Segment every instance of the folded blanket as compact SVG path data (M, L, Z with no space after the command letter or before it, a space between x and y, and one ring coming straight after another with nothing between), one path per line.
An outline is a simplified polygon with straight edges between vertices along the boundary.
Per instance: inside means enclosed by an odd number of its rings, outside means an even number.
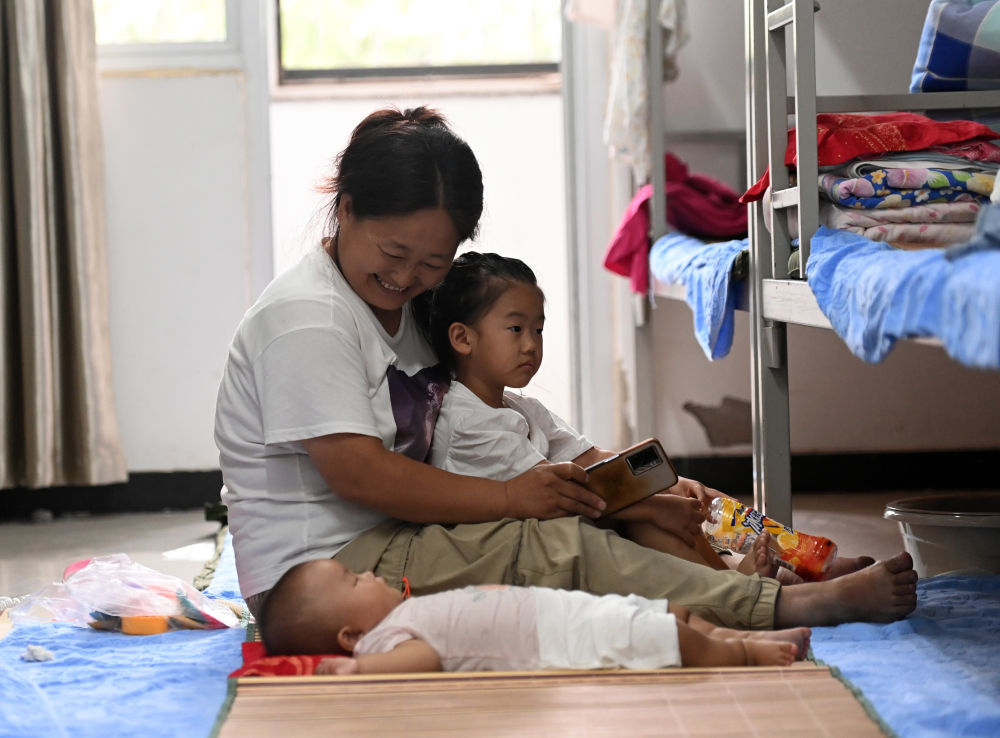
M693 313L695 337L710 361L727 356L732 346L734 324L734 311L741 298L746 282L732 280L732 271L739 254L749 246L747 240L710 243L679 233L670 233L658 240L650 252L650 269L661 282L685 285L685 298Z
M907 207L879 209L859 209L843 207L827 201L821 201L819 215L820 223L836 229L869 228L889 224L914 224L975 223L983 206L977 202L929 203Z
M971 223L939 223L933 224L905 223L889 223L871 227L844 226L843 230L858 234L872 241L889 243L901 248L926 246L943 246L968 242L975 235L975 225Z
M994 173L1000 168L1000 148L989 142L979 142L984 146L991 146L997 149L997 161L974 160L959 156L926 149L914 152L906 152L877 158L865 157L856 159L846 164L823 167L820 173L831 173L850 178L862 176L878 169L911 167L916 168L979 171Z
M817 114L817 161L820 166L840 164L862 156L891 152L920 150L934 146L992 140L998 138L1000 134L983 124L971 121L937 121L916 113L893 113L878 115L848 114ZM739 199L746 204L761 199L769 185L769 172L765 172L761 179ZM796 129L789 130L784 162L787 166L796 165Z
M996 178L993 173L932 169L889 168L876 170L854 178L844 178L831 174L820 174L818 180L820 191L832 201L843 206L868 209L906 207L925 203L965 201L987 202Z
M949 355L966 366L1000 369L1000 206L994 205L984 210L977 224L977 237L969 244L942 250L901 251L848 232L821 227L811 240L811 251L807 266L808 282L820 307L853 354L871 363L882 360L898 339L908 337L938 337Z
M1000 4L995 0L930 0L911 79L910 92L996 89L1000 88Z

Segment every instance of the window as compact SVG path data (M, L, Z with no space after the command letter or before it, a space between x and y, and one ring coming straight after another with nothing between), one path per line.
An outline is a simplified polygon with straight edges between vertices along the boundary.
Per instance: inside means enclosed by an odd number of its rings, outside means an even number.
M279 20L280 78L283 83L309 80L437 75L506 75L557 71L561 55L561 0L364 0L279 0Z
M226 0L114 0L94 0L97 44L102 45L144 45L174 43L221 43L227 41L226 12Z

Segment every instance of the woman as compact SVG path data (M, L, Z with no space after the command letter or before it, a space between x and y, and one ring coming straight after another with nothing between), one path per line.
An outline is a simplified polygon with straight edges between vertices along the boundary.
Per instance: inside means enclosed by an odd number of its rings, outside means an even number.
M434 111L423 107L403 112L392 109L376 111L359 124L337 162L337 172L327 185L329 237L294 267L275 278L244 317L233 340L219 392L215 428L241 590L254 614L280 575L300 561L333 557L354 571L372 570L397 585L407 578L415 595L468 584L510 583L672 599L725 626L765 628L821 624L859 618L896 619L915 607L915 576L905 555L828 583L796 586L784 594L775 580L717 571L639 546L591 524L604 503L581 485L587 474L571 462L536 467L506 482L455 475L424 464L446 381L411 314L411 301L443 279L460 244L475 235L482 210L482 178L473 152ZM692 542L701 513L677 515L675 495L658 495L645 506L651 522ZM703 486L685 479L676 491L682 496L707 496Z

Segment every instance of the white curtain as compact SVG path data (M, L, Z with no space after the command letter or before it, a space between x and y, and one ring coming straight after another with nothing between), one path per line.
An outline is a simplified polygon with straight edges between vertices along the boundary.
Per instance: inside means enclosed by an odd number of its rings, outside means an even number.
M0 8L0 290L0 488L93 485L125 481L127 474L118 436L111 383L103 156L97 92L96 53L92 0L2 0Z

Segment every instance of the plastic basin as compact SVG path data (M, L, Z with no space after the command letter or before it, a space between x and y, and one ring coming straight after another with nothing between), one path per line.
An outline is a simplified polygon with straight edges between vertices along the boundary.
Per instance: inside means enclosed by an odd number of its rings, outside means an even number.
M913 557L915 569L920 576L932 576L943 572L966 569L980 569L1000 574L1000 493L986 492L982 493L953 493L900 499L887 504L883 517L898 522L906 551Z

